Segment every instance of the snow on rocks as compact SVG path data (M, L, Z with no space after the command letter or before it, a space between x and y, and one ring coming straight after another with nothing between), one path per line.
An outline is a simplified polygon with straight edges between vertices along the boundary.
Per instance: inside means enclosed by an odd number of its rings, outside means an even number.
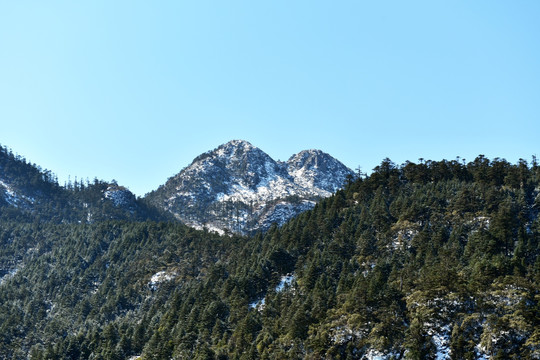
M392 353L385 353L378 351L374 349L371 349L367 351L368 352L364 355L363 359L368 360L385 360L396 359L400 358L400 354L391 352Z
M122 206L131 205L135 199L134 195L128 190L124 187L115 185L110 185L104 193L104 197L111 200L116 207Z
M305 187L310 188L314 187L326 192L330 195L343 186L348 176L352 175L352 171L346 167L334 158L327 154L319 150L305 150L294 155L287 161L288 173L293 177L295 182Z
M156 291L158 289L159 285L165 282L173 280L177 275L177 274L173 272L162 271L155 273L151 278L149 284L148 282L148 286L152 291Z

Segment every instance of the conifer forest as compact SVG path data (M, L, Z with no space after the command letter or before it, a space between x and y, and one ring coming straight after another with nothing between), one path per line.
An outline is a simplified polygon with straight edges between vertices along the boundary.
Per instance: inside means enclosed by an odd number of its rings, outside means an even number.
M126 207L116 207L99 198L116 185L95 180L60 186L53 175L2 148L0 163L3 183L9 183L11 191L25 196L0 198L0 358L5 359L489 359L540 359L540 168L535 159L515 163L479 156L471 162L453 160L408 162L398 165L386 158L368 175L359 172L348 178L342 189L280 226L248 236L230 233L223 235L186 226L156 209L143 198L128 199Z

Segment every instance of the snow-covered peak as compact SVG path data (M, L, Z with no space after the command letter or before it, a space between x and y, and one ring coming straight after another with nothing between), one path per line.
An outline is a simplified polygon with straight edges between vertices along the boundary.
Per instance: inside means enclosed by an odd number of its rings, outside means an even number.
M218 159L223 160L232 159L244 156L245 154L253 152L260 154L264 154L262 151L248 142L243 140L233 140L221 145L215 149L206 152L202 154L195 158L192 164L208 162L209 160L213 160Z
M316 157L330 156L322 151L317 149L311 149L307 150L304 150L294 155L289 158L288 163L304 163L309 160L313 161L313 160L318 158Z
M185 223L197 228L226 229L237 232L247 232L259 229L266 229L273 223L282 224L293 216L314 206L316 200L329 196L344 183L345 175L353 173L338 161L320 150L307 150L295 155L287 162L277 162L263 151L244 140L233 140L199 156L187 167L148 197L151 202L169 211Z
M217 149L210 153L215 156L228 162L238 163L243 161L258 162L275 162L267 154L247 141L241 140L234 140L218 147Z
M221 190L222 184L229 183L254 189L262 182L266 183L276 178L276 174L283 171L278 163L273 160L270 156L258 148L243 140L233 140L201 155L196 158L190 166L183 170L177 177L190 181L195 179L199 182L210 181ZM201 187L194 184L197 189Z
M352 175L352 171L336 159L321 150L313 150L302 151L294 155L287 161L288 171L291 176L296 180L294 181L307 187L315 187L331 193L342 187L348 175Z
M312 149L302 151L292 156L287 162L289 168L298 169L302 168L310 170L315 169L319 169L323 170L330 165L333 165L340 162L328 154L320 150Z
M218 149L221 148L228 148L243 149L247 150L255 148L250 142L243 140L232 140L218 147Z

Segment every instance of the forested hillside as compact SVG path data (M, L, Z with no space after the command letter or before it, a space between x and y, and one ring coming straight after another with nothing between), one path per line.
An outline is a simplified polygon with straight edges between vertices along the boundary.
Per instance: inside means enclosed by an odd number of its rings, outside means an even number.
M109 183L98 179L84 181L75 177L74 181L61 186L53 173L27 161L24 157L15 154L10 150L0 145L0 221L37 222L64 223L92 223L108 220L163 220L173 218L134 196L129 190L113 181Z
M138 355L143 359L446 359L509 359L540 358L540 235L539 210L540 170L536 161L513 164L480 156L467 164L457 161L429 161L396 165L386 158L370 175L351 179L344 189L283 225L251 237L221 236L172 223L158 222L111 221L92 224L54 224L4 220L0 225L0 353L4 358L61 359L127 359Z

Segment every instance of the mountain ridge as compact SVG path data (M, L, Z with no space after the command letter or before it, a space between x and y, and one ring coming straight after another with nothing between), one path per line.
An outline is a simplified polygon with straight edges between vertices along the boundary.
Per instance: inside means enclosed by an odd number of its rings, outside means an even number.
M179 221L198 229L206 228L220 233L231 232L246 234L260 230L265 231L274 223L281 225L291 218L313 207L321 199L329 196L343 185L354 173L340 162L323 151L314 149L304 150L292 155L287 161L276 161L263 151L244 140L232 140L198 156L188 165L157 189L143 197L137 197L127 188L113 181L107 182L96 179L92 182L75 181L61 186L53 173L27 161L3 146L0 153L0 217L19 221L33 221L37 218L43 221L58 223L90 223L106 220L146 220Z
M92 183L77 182L69 183L65 186L59 185L56 178L50 171L41 169L38 165L28 163L23 157L14 154L5 147L0 146L0 219L28 222L39 221L58 223L92 223L97 221L116 220L169 220L168 214L160 212L139 199L125 187L118 185L115 181L107 182L95 179Z

